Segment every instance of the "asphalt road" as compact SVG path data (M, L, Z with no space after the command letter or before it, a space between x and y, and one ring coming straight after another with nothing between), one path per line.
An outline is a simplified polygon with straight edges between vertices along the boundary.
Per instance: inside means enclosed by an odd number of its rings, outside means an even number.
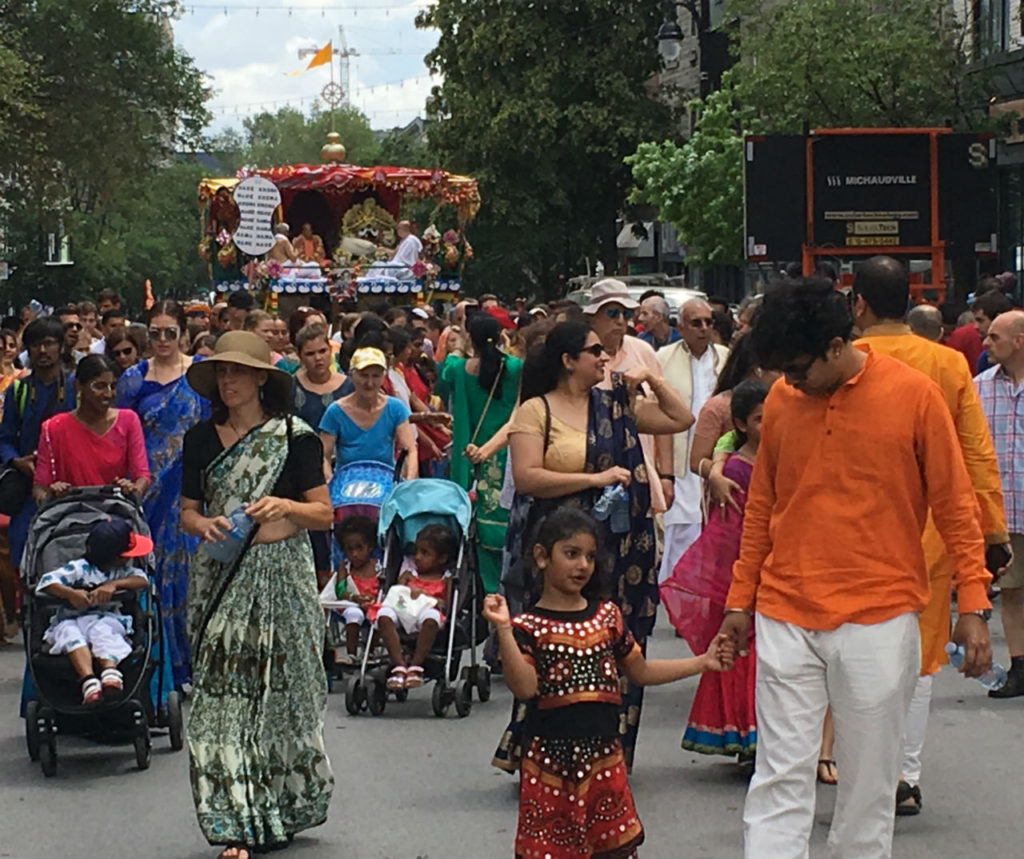
M414 693L404 705L390 703L383 717L349 717L340 694L330 695L326 720L327 743L337 781L328 824L300 835L284 855L296 859L481 859L511 856L516 819L516 787L514 779L487 764L509 713L510 695L498 682L490 703L476 704L467 719L437 719L431 713L429 687ZM84 859L151 856L163 859L213 859L218 851L206 845L195 822L187 773L187 752L171 753L166 736L156 736L151 769L137 772L131 747L104 747L62 736L58 775L48 780L26 756L22 721L16 716L23 656L13 647L0 652L0 856L21 859L68 856ZM962 679L946 668L937 680L922 787L925 807L920 817L898 819L894 855L900 859L975 856L1023 856L1021 769L1024 764L1024 699L991 702L976 683ZM632 785L648 838L641 859L733 858L742 856L742 808L746 779L732 762L682 752L678 740L697 681L648 689ZM835 790L820 785L811 856L823 857ZM662 622L651 649L654 656L684 655L685 648ZM1005 664L1005 645L994 620L996 653Z

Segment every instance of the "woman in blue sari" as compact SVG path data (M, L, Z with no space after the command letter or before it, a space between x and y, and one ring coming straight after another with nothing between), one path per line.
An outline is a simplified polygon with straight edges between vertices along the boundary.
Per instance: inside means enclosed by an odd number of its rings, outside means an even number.
M190 653L186 631L186 600L190 557L198 547L198 540L183 531L180 524L180 500L182 480L182 448L185 432L208 415L208 404L186 383L185 372L195 359L183 354L181 346L187 330L184 310L175 301L158 301L148 313L149 335L154 354L152 358L127 369L118 381L117 407L134 409L141 420L153 483L144 498L144 511L155 544L156 578L163 616L164 658L169 661L169 670L164 671L164 691L191 681Z

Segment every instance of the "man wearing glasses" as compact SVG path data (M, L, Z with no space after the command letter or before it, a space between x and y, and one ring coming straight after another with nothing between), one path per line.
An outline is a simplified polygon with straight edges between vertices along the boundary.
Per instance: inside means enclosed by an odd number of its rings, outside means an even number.
M60 368L60 354L65 329L57 317L42 317L32 321L23 332L22 339L29 354L30 374L13 382L6 390L3 415L0 425L0 462L14 467L26 477L26 500L20 512L11 518L9 535L12 564L18 568L36 506L29 494L35 471L36 450L42 422L56 413L73 410L75 403L75 391L72 378Z
M828 281L795 279L769 289L750 336L758 366L785 374L765 400L762 437L748 493L742 539L721 629L745 653L751 621L756 625L757 759L744 810L746 858L803 859L814 822L816 768L825 711L831 705L836 725L840 786L829 837L830 856L890 857L894 819L893 791L900 774L902 740L909 705L921 667L918 615L929 604L929 579L921 539L929 508L956 572L959 618L951 639L965 646L964 674L977 677L991 666L991 649L982 612L989 607L984 542L975 495L950 413L940 389L927 376L894 358L850 343L853 322L845 299Z
M663 374L652 346L627 332L639 306L638 302L631 298L625 282L612 278L605 278L592 285L590 302L584 307L585 317L592 330L598 335L609 359L606 364L605 379L599 387L610 390L612 373L623 373L636 368L647 367L659 377ZM653 512L665 512L672 503L672 436L653 436L641 433L640 438L649 477Z
M666 379L675 389L696 418L714 391L719 373L728 355L728 348L712 342L712 308L703 299L690 299L680 309L679 333L681 339L658 350L657 357ZM664 519L664 547L658 581L664 581L671 573L676 562L699 535L702 523L701 500L701 478L689 468L693 431L693 426L685 433L678 433L673 438L673 468L663 476L673 477L674 500Z

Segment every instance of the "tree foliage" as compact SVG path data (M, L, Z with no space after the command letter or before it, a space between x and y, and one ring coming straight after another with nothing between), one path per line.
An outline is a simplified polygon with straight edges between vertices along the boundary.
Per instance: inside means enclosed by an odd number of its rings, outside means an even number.
M293 107L282 107L275 113L265 112L243 119L241 130L232 128L213 138L208 144L209 149L225 155L231 170L243 165L262 167L295 163L320 163L320 152L330 128L330 112L315 105L308 115ZM351 163L374 163L380 150L380 146L364 115L355 108L348 107L335 110L335 128L347 150L346 160Z
M733 0L729 7L739 23L731 31L739 61L724 77L722 88L695 105L701 112L689 142L644 143L630 160L636 186L631 199L656 204L679 231L696 263L742 262L742 136L746 133L801 133L817 127L895 127L952 125L961 130L984 126L984 80L968 73L968 27L951 13L948 0L790 0L769 4L754 0Z
M428 104L430 144L447 169L473 174L479 181L483 207L471 228L477 258L467 270L466 281L491 291L554 293L564 277L580 272L586 257L601 256L609 266L615 260L614 223L624 199L630 175L622 160L642 140L661 136L670 128L668 110L651 98L645 86L658 67L654 36L661 20L660 4L638 0L440 0L419 16L418 25L440 30L438 47L426 57L429 68L445 77Z

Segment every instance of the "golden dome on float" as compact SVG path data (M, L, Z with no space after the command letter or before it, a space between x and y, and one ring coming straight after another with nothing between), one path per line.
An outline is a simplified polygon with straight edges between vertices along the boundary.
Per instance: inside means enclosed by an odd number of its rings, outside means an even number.
M340 134L334 131L327 133L327 142L321 147L321 156L323 161L328 162L344 162L346 155L346 148L340 141Z

